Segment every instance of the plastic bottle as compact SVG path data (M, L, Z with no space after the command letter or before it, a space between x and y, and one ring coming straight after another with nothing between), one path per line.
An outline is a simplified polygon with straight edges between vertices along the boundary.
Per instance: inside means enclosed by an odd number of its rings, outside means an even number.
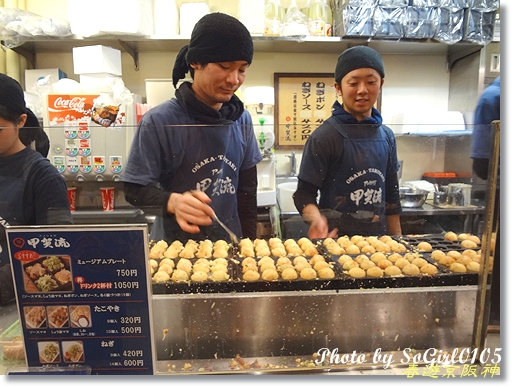
M284 10L281 6L279 0L267 0L265 6L265 23L264 36L280 36L281 26L284 15Z
M329 0L324 0L324 5L326 12L326 13L325 36L333 36L333 17L332 10L329 4Z
M301 12L304 13L309 19L309 12L311 4L310 0L307 0L306 4L302 9L301 7Z
M327 18L325 5L323 0L314 0L311 5L309 11L309 28L311 36L326 36L325 30Z

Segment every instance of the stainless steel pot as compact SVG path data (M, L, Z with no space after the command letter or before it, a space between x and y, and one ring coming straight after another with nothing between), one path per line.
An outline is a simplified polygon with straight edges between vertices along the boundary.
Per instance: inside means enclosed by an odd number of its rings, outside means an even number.
M428 195L428 191L412 187L400 187L400 198L402 207L411 208L421 207L424 203Z

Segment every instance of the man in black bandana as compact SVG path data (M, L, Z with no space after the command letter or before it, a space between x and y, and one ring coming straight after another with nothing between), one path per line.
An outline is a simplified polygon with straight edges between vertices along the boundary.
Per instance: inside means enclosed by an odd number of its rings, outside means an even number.
M298 186L294 196L294 203L303 217L310 225L308 236L312 238L333 237L337 235L401 235L400 215L401 210L397 172L399 167L395 137L391 129L382 124L381 114L374 106L384 83L384 63L378 52L367 46L355 46L346 50L339 56L334 73L336 92L342 99L342 104L337 101L333 104L331 116L314 131L305 144L298 179ZM318 191L320 191L320 201L316 200Z
M257 179L256 165L261 159L250 115L235 93L245 80L246 72L252 61L253 53L253 43L250 34L244 25L235 18L222 13L211 13L199 20L193 29L189 45L184 46L177 55L173 71L173 84L177 88L175 97L154 107L144 115L137 130L123 177L126 201L157 216L150 237L155 240L230 239L225 231L217 224L212 222L214 211L223 222L240 237L256 238L257 205L256 201ZM186 76L189 71L194 82L183 82L178 88L178 82Z

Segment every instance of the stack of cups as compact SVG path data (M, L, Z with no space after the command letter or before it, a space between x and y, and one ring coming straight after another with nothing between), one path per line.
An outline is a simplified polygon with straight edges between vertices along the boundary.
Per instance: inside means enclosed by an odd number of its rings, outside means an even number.
M102 200L102 205L103 211L113 211L114 209L114 195L115 197L114 187L102 187L100 189Z

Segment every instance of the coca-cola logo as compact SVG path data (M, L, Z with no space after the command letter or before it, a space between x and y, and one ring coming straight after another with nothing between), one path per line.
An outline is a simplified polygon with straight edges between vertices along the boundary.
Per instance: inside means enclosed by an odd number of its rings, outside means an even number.
M84 110L85 106L86 98L84 97L74 97L70 99L65 99L61 97L58 97L54 102L54 107L56 108L63 109L69 109L78 110L76 111Z

